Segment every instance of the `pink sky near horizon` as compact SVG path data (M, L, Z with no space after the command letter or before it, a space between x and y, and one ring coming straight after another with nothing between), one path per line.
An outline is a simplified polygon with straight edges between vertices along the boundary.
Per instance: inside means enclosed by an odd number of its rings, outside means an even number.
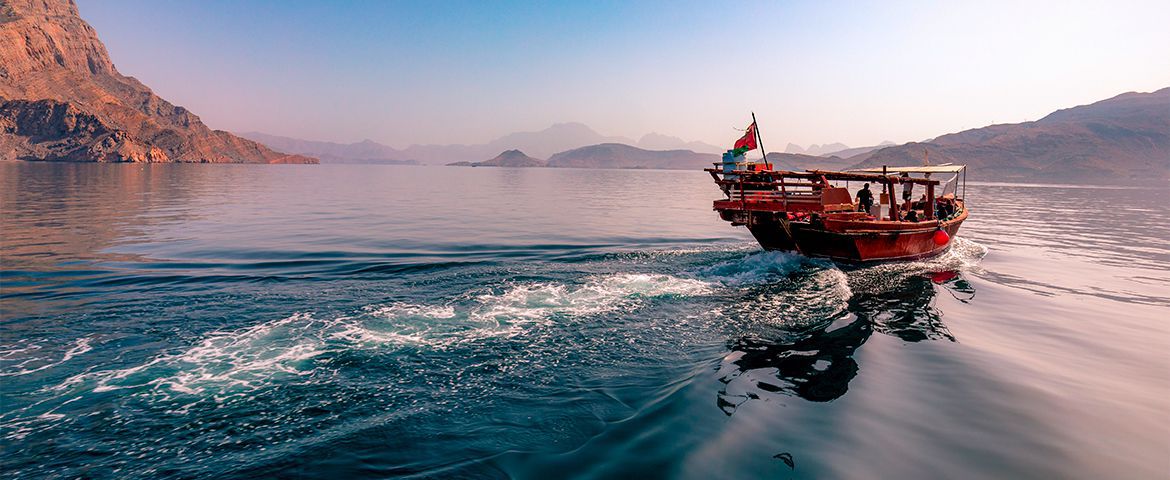
M756 111L768 150L782 150L789 141L803 146L839 142L854 146L922 140L963 129L1038 119L1055 110L1098 101L1128 91L1151 91L1170 86L1170 3L1150 1L1104 2L749 2L741 4L628 2L553 3L487 2L450 3L439 12L427 2L281 2L272 0L183 2L136 0L77 0L83 17L95 27L121 73L139 78L166 99L191 109L213 128L349 143L367 138L400 148L413 144L480 143L517 131L537 131L559 122L581 122L604 134L637 138L652 132L729 146Z

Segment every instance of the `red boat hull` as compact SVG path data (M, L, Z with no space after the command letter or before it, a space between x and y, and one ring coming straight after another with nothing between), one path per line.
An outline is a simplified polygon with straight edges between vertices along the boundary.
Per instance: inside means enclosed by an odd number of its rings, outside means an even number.
M764 249L778 251L794 251L808 256L828 258L848 262L912 260L930 257L944 252L949 248L963 221L968 217L968 211L962 201L958 201L961 211L955 218L941 221L935 220L919 222L879 221L864 219L834 219L832 215L813 220L806 217L799 221L782 221L788 213L732 208L719 209L721 217L735 225L745 225ZM935 233L940 229L948 233L948 241L941 245L935 243Z
M953 193L936 196L936 189L941 183L929 175L936 172L956 174L948 182L955 182L965 166L903 167L901 175L888 175L884 167L881 175L851 172L813 171L799 172L750 169L732 170L707 169L727 198L713 201L713 209L734 226L746 226L765 250L794 251L804 255L851 262L914 260L938 255L948 249L968 213L965 202ZM869 212L860 212L848 189L834 182L864 181L877 184L881 208L871 216ZM912 203L908 195L915 184L923 185L926 193ZM907 201L896 205L892 199L898 186L902 186ZM911 177L907 172L925 173L925 177Z
M808 256L828 258L841 261L860 262L902 260L912 260L930 257L945 252L950 246L950 241L942 245L935 244L934 233L940 228L948 233L952 240L962 224L961 220L949 222L940 227L931 225L921 228L890 230L831 231L822 227L815 227L808 223L789 222L790 237L779 222L760 222L747 227L765 250L794 251Z

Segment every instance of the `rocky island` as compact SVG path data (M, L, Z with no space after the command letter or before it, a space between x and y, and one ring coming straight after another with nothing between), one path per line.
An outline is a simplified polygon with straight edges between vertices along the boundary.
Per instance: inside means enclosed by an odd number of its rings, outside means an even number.
M542 167L547 166L546 162L542 160L528 156L518 149L504 151L490 160L479 162L469 162L465 161L449 163L448 166L471 166L475 167L484 166L509 167Z
M0 5L0 160L105 162L286 163L318 163L315 158L280 153L258 143L205 126L196 115L157 96L145 84L118 72L94 29L81 18L74 0L1 0Z

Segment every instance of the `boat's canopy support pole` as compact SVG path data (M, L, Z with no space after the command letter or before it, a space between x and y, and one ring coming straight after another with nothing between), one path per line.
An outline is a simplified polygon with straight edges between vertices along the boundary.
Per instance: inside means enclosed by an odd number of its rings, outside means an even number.
M966 173L966 168L964 168L962 172L962 199L965 199Z
M927 201L925 207L925 216L927 220L933 220L935 214L934 209L935 197L934 184L927 184Z
M899 221L900 218L898 213L899 209L896 204L895 197L895 193L896 189L892 180L891 181L888 177L885 185L888 190L888 200L890 213L888 218L892 221Z

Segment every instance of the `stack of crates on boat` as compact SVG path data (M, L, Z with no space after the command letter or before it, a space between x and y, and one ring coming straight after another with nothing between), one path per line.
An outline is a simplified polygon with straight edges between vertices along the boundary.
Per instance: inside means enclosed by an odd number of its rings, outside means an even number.
M727 150L722 157L722 169L725 175L725 180L737 180L739 176L729 173L736 170L743 171L761 171L770 170L770 165L757 162L748 162L743 154L735 155L733 150Z
M729 150L722 155L722 167L724 174L724 179L732 181L738 180L738 175L731 174L732 171L739 170L746 170L747 163L743 154L736 156L732 150Z

